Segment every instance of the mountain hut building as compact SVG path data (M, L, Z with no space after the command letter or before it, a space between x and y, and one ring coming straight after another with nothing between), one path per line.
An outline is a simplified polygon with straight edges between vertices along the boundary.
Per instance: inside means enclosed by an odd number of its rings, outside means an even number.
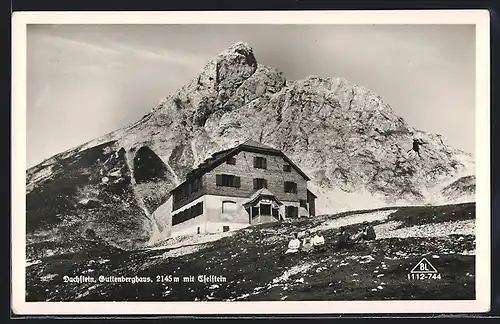
M211 157L187 174L185 181L171 191L171 195L167 203L171 205L166 208L171 219L171 237L183 235L193 235L203 233L215 233L239 229L256 224L281 221L290 218L315 216L315 195L307 189L307 184L310 178L281 151L251 140L249 140L233 148L214 153Z

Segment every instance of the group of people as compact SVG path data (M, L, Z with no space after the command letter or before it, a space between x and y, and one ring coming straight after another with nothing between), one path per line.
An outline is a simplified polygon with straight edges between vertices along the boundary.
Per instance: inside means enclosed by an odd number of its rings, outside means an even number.
M356 233L357 234L351 235L344 227L340 227L339 232L338 238L336 242L336 246L337 250L341 250L347 248L351 246L355 243L361 241L371 241L376 239L376 234L373 225L372 225L365 221L363 222L361 230Z
M293 236L294 236L290 241L288 245L288 249L284 254L292 253L296 253L302 251L308 253L314 251L320 251L324 250L325 239L319 232L315 232L314 235L311 235L311 232L307 230L307 231L299 233L294 233ZM302 237L302 243L301 239Z
M289 241L288 248L285 254L296 253L300 251L308 253L315 251L322 251L326 250L324 237L317 230L312 236L310 231L307 231L299 233L294 233L293 238ZM334 242L333 247L338 251L351 246L355 243L363 240L366 241L376 240L376 234L372 225L365 221L363 222L361 230L352 236L344 227L340 227L337 238Z

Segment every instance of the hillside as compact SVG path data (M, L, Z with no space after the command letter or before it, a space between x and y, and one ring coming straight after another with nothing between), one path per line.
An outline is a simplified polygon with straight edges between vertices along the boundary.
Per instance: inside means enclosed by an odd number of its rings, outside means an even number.
M160 229L165 220L155 219L153 212L168 198L169 190L182 181L187 173L213 153L250 139L282 150L312 178L311 190L318 195L317 212L323 214L348 210L396 205L440 204L459 200L474 201L474 160L472 155L450 147L443 136L415 129L409 125L378 95L367 89L339 77L323 78L311 76L301 80L287 80L281 71L259 64L250 45L238 42L214 58L187 84L165 98L139 121L46 160L27 171L27 232L28 254L31 258L61 253L65 250L82 251L87 249L87 244L109 245L129 250L146 246L151 237L159 237ZM422 158L407 153L415 136L423 140ZM456 181L462 177L468 177L466 186Z
M72 253L31 261L27 269L27 301L156 301L205 301L354 300L413 299L468 300L475 299L475 203L433 207L423 206L356 211L324 216L311 220L261 225L225 234L225 238L215 235L211 238L199 236L183 243L170 240L165 246L130 252L109 248L92 249L84 253ZM327 251L305 255L283 255L292 233L307 229L319 229L326 239ZM378 238L371 242L361 242L349 249L338 252L330 248L336 239L335 234L340 226L345 226L353 234L364 220L373 223ZM425 256L439 272L441 279L409 280L408 273ZM98 282L99 275L151 278L151 283L120 283ZM198 275L223 276L227 281L202 283L196 280ZM79 276L90 276L97 279L94 283L65 282L65 276L72 278ZM196 282L182 282L183 277L194 276ZM170 276L180 278L180 282L168 282ZM157 281L157 276L163 276L163 281Z

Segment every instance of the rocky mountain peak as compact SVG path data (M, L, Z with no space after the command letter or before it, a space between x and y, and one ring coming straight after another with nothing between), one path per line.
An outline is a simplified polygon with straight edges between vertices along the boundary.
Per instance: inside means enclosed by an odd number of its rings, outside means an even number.
M225 51L219 54L219 57L223 57L231 54L242 55L245 59L246 62L251 66L255 66L257 65L257 61L254 55L253 48L247 43L241 41L232 45Z

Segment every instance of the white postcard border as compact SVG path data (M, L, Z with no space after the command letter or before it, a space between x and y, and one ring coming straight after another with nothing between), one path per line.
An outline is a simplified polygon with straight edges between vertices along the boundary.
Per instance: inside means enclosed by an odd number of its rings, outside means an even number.
M156 315L231 314L309 314L412 313L462 313L485 312L490 309L490 291L491 287L490 268L490 73L490 47L489 12L485 10L421 10L415 11L251 11L219 12L215 11L193 12L14 12L12 20L12 181L11 187L12 193L12 271L11 302L13 313L20 315L120 315L124 314L139 315L152 314ZM26 82L26 28L27 24L476 24L476 231L476 269L476 300L464 301L327 301L311 302L307 301L245 302L50 302L25 302L26 228Z

